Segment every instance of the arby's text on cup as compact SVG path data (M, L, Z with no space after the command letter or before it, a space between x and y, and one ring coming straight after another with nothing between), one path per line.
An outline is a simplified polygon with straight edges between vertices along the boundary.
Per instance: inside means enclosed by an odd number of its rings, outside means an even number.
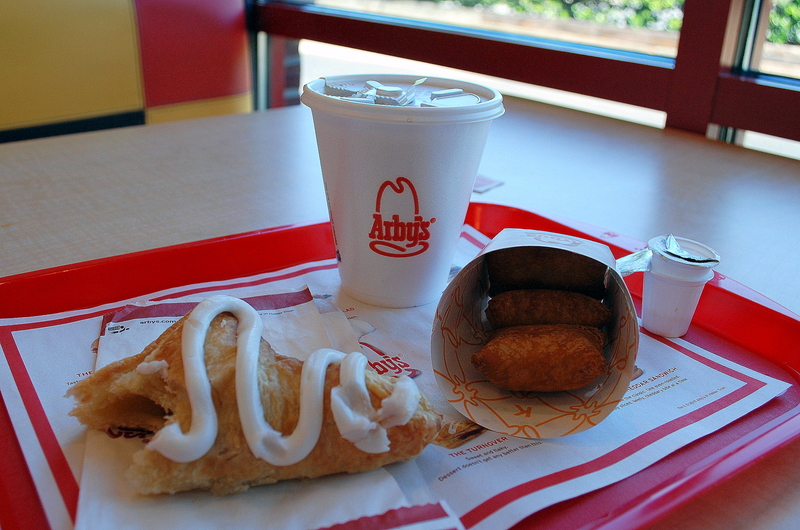
M383 182L378 189L372 226L369 235L369 246L375 253L388 257L409 257L421 254L427 250L430 246L429 240L431 236L430 227L436 218L427 219L421 215L418 195L414 184L407 177L399 177L394 181L388 180ZM400 211L393 210L387 212L385 206L391 193L395 195L405 207ZM397 204L397 200L390 203Z

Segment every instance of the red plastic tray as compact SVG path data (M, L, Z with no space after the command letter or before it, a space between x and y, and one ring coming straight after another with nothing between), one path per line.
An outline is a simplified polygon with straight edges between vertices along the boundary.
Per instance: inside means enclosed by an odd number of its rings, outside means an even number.
M686 340L761 372L794 383L786 393L717 432L688 445L628 479L540 511L514 527L522 529L634 529L648 525L687 500L739 472L759 458L800 435L800 357L792 354L800 339L800 319L763 296L717 273L705 290ZM329 223L314 224L287 226L146 251L13 276L0 278L0 318L29 316L95 307L182 285L247 276L335 256ZM0 507L0 525L4 530L48 528L47 520L0 394ZM536 213L499 205L472 203L465 221L491 238L505 228L528 228L574 235L606 243L617 258L644 247L644 243L588 225L545 217ZM625 278L637 305L641 296L641 274Z

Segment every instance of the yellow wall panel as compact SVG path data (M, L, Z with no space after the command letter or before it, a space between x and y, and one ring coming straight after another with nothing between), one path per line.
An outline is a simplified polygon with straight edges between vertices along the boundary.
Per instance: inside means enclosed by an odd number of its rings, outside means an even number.
M253 104L251 93L238 95L160 106L147 108L145 112L145 123L159 123L201 117L250 112Z
M143 100L135 12L131 0L2 0L0 4L0 129L9 129L142 110Z

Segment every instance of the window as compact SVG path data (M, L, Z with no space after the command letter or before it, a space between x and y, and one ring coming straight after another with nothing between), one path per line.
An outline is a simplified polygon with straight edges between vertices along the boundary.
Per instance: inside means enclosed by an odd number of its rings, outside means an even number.
M800 79L800 0L762 0L748 3L743 11L741 26L739 30L737 48L732 60L732 70L761 83L779 85L783 82L790 86L791 81L785 78ZM755 149L800 159L800 147L798 143L753 131L731 127L721 127L719 133L721 139L738 143Z
M578 42L576 37L535 35L467 25L453 15L435 21L421 11L445 11L433 2L421 2L414 19L365 9L357 12L333 6L333 2L359 2L360 6L377 4L371 0L318 0L318 4L296 4L274 1L256 6L256 27L274 39L272 50L278 49L282 39L305 39L468 71L518 83L624 104L665 114L664 126L705 134L719 130L719 137L729 141L741 141L740 135L730 131L751 131L796 141L800 139L800 79L767 72L767 33L763 15L775 6L791 14L800 0L775 0L765 7L759 0L686 0L674 3L670 22L643 29L670 36L676 44L651 51L631 46L635 39L613 45L595 40ZM595 38L610 24L571 20L583 28L594 28ZM567 0L526 0L526 4L569 4ZM761 41L761 71L753 68L752 62ZM408 0L383 0L381 5L410 4ZM606 0L605 4L617 6L633 0ZM600 2L574 0L571 5ZM792 51L798 44L786 42ZM453 2L442 6L458 7Z
M751 32L749 45L751 49L750 55L746 60L750 69L763 73L800 79L800 0L771 0L771 2L763 2L761 9L754 10L750 23L755 28Z
M635 2L619 0L374 0L316 0L316 5L365 13L377 14L526 36L675 58L679 33L683 16L683 0L639 0Z
M528 99L659 128L664 127L666 117L664 112L568 92L475 73L421 62L307 40L300 40L299 45L300 68L298 86L302 87L306 83L325 75L394 73L434 77L449 77L491 86L506 95Z

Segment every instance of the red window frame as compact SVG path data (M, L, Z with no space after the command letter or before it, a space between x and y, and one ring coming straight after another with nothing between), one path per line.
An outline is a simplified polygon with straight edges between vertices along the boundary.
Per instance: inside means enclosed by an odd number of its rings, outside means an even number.
M254 6L255 29L277 37L311 40L426 62L639 106L666 112L666 127L706 134L709 124L753 131L800 141L800 82L774 76L737 73L730 67L745 0L685 0L683 24L676 57L671 59L469 29L324 8L312 4L298 5L274 1Z

